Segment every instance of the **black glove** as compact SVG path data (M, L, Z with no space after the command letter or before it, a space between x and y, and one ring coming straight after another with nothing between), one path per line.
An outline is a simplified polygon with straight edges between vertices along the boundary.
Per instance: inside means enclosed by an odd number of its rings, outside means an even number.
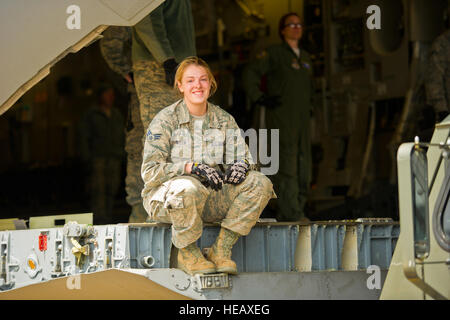
M435 119L436 123L440 123L441 122L446 118L449 113L450 112L445 111L441 111L441 112L436 113L436 115Z
M163 66L165 70L165 74L166 82L169 86L173 86L174 84L175 77L176 71L178 65L174 59L172 58L165 61L164 60Z
M217 191L221 189L222 189L223 181L223 176L222 172L218 171L217 171L213 168L209 167L208 165L195 162L192 166L191 171L192 174L195 174L206 179L207 186L210 186L213 190Z
M246 160L241 160L237 161L231 166L226 170L225 175L225 180L224 178L225 183L234 184L239 184L243 181L244 181L248 172L250 168L250 163Z
M265 94L264 94L254 103L258 105L264 106L270 109L274 109L281 105L281 97L277 95L275 96L269 96Z

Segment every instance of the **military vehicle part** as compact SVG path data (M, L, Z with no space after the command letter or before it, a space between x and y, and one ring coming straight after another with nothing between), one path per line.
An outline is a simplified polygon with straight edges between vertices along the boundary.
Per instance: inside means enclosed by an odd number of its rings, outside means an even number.
M0 290L7 292L65 277L69 282L76 276L104 272L108 270L123 270L142 275L164 287L194 299L226 299L242 295L242 281L250 283L261 274L274 276L289 289L275 295L279 299L294 297L323 298L338 297L330 293L311 291L316 293L296 292L295 288L301 279L311 284L319 278L318 273L326 276L321 283L325 289L334 282L349 281L354 276L361 280L368 277L366 270L373 265L378 265L382 272L381 277L386 273L398 234L398 224L389 220L357 220L351 221L334 221L306 224L259 222L247 237L241 237L233 248L232 258L237 264L239 273L236 277L225 274L214 274L190 276L178 269L171 259L174 252L171 240L171 227L166 224L127 224L96 226L69 222L62 228L19 230L0 232L2 258L1 273L2 284ZM219 225L206 225L202 236L198 241L199 248L205 249L211 246L220 230ZM364 282L356 284L362 297L377 298L378 293L368 290ZM253 289L247 289L247 297L256 296ZM267 293L259 292L260 297L268 297Z
M448 116L444 121L437 125L430 143L421 143L417 137L415 143L405 143L400 146L397 156L399 203L401 227L401 231L381 296L382 299L446 299L450 298L448 287L450 276L447 263L449 256L441 242L446 239L445 228L445 208L449 193L447 168L448 158L450 124ZM439 231L431 236L430 227ZM433 214L429 215L430 210Z
M231 281L229 275L224 273L220 273L216 274L197 274L193 277L194 279L193 284L198 288L196 289L201 291L204 289L220 289L227 288L231 287Z
M438 196L437 205L435 206L432 218L432 223L433 233L436 240L440 247L445 251L450 252L450 207L448 203L450 192L450 175L449 158L450 146L447 141L445 148L442 153L445 163L445 178Z

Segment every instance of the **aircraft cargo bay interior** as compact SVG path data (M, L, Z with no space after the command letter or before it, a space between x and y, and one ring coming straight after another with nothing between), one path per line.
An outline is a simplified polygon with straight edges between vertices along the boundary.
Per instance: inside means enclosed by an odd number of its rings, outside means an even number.
M44 1L37 3L7 0L0 4L1 27L0 144L0 292L56 278L85 273L83 281L93 284L116 277L137 285L133 296L149 299L246 299L252 294L263 299L355 299L393 299L397 296L416 299L449 299L439 280L449 264L450 233L448 208L450 101L450 0L278 0L136 0L124 2L116 0ZM367 291L364 275L375 265L381 269L382 282L377 291ZM286 291L271 294L259 287L268 271ZM10 257L9 248L15 243L34 241L33 253L20 249ZM58 293L65 281L46 284ZM11 291L5 299L20 299L20 292ZM105 295L105 299L126 299L126 295ZM315 273L336 270L326 279ZM50 258L39 258L47 249L55 254ZM149 287L139 285L139 276L147 279ZM356 280L360 282L347 288L341 284ZM36 291L30 287L26 291L32 299ZM78 299L68 292L65 299ZM364 272L353 276L345 271Z

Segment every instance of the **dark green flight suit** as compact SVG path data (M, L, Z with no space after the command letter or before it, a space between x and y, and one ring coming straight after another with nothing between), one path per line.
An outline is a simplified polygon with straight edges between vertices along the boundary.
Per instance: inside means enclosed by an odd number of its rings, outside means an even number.
M271 177L278 197L277 221L296 221L304 217L304 207L306 202L310 184L312 167L310 133L310 121L312 110L312 64L308 53L301 49L299 59L286 42L272 46L260 53L255 61L248 65L244 74L244 81L248 96L253 103L264 93L260 90L261 77L266 74L267 82L267 96L281 96L281 105L275 108L266 108L266 129L279 129L279 170L277 174Z
M94 106L87 110L80 121L78 129L80 154L82 161L90 167L89 187L91 194L91 208L94 214L94 224L103 224L112 223L113 217L114 200L120 187L122 162L124 155L124 143L125 139L124 128L124 120L119 110L115 107L112 108L110 116L107 116L98 106Z

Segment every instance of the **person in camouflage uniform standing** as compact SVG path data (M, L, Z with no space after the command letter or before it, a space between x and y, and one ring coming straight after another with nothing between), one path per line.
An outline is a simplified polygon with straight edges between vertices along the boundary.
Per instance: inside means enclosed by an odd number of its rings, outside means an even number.
M313 109L312 99L313 89L312 75L313 77L312 63L308 53L304 50L299 48L299 41L302 36L302 27L300 17L295 13L289 13L280 18L279 29L279 36L284 41L280 44L271 46L259 54L256 60L248 65L244 73L244 84L249 99L253 104L265 107L266 115L265 120L267 129L279 129L279 170L277 174L271 177L278 195L276 219L280 221L298 221L306 219L304 210L310 188L312 172L312 165L310 131L310 120ZM262 76L267 76L267 89L263 91L261 87L261 80Z
M172 224L172 243L179 249L178 264L181 269L190 274L220 272L237 273L236 263L231 260L231 249L240 236L248 234L257 221L262 211L272 197L276 197L270 180L263 174L255 170L252 158L247 146L233 117L221 108L206 101L216 88L216 82L206 62L196 57L190 57L183 61L178 68L175 76L176 86L184 98L165 108L155 116L147 130L143 156L142 175L145 185L142 195L145 207L152 220ZM202 254L195 242L202 236L203 222L220 222L221 226L220 232L206 259Z
M436 120L441 121L449 114L450 110L450 30L448 30L436 38L432 45L431 49L427 75L426 87L427 103L433 107L436 114Z
M111 26L103 32L103 37L100 41L100 48L103 57L111 69L123 77L128 83L127 87L130 97L128 108L128 116L126 128L126 133L125 150L127 154L127 170L125 182L125 189L127 193L126 201L133 208L129 219L129 223L138 222L145 222L148 216L143 207L141 194L144 184L140 172L141 171L143 146L142 141L144 134L144 129L140 117L139 102L133 82L131 55L131 28L127 27Z
M151 121L158 112L178 99L176 92L172 89L177 63L189 56L196 55L194 26L190 2L189 0L166 0L146 17L132 28L132 58L135 84L140 104L140 113L144 129L146 130Z

